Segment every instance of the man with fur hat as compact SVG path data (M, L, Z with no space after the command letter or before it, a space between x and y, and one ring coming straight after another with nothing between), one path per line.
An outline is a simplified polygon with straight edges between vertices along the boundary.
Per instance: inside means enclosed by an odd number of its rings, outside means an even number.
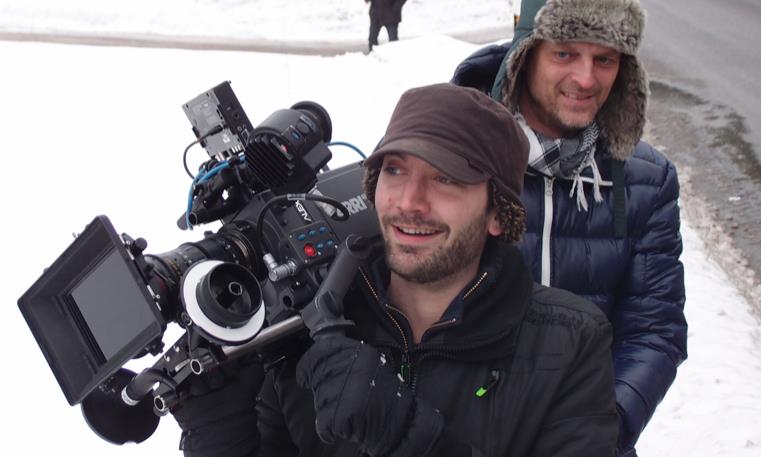
M380 146L365 162L364 192L375 205L384 241L383 252L360 269L354 289L344 299L345 316L356 324L344 334L294 341L289 352L271 367L262 386L256 370L243 369L226 387L186 401L173 413L183 429L183 448L187 456L370 456L374 457L517 456L614 456L618 428L613 385L610 324L597 306L568 292L535 284L514 243L523 234L525 214L519 200L528 154L528 140L508 109L481 92L447 83L411 89L401 96Z
M527 233L518 245L538 282L566 289L591 300L603 310L614 326L613 354L615 367L617 406L620 418L619 454L633 457L636 440L675 378L677 366L685 359L687 326L683 311L685 300L683 270L679 257L683 248L679 231L678 184L675 168L663 155L641 140L649 84L637 54L644 28L645 14L637 0L524 0L517 30L512 43L484 48L465 60L456 70L453 83L479 88L507 106L515 114L530 142L529 166L521 199L527 211Z

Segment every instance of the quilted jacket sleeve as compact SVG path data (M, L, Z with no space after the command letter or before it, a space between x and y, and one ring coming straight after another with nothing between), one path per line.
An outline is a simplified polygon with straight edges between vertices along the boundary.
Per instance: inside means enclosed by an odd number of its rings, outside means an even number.
M508 43L499 45L490 45L480 49L467 58L456 68L451 81L454 84L461 86L472 87L488 94L491 90L494 82L494 78L497 73L509 47L509 41Z
M685 300L683 264L678 260L682 250L678 201L679 189L675 167L648 145L641 142L630 161L640 161L636 166L645 168L645 181L632 185L629 199L642 198L650 199L650 202L637 202L649 215L642 217L646 222L638 237L632 239L632 258L627 282L613 313L614 342L613 349L616 378L616 394L621 423L619 451L632 447L675 378L677 366L687 357L686 348L687 326L683 311ZM660 183L652 181L661 176Z

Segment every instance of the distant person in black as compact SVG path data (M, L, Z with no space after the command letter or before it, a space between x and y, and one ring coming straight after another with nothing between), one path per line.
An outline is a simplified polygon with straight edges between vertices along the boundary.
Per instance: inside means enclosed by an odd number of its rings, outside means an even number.
M378 38L381 28L385 27L388 33L389 41L398 41L398 28L399 24L402 20L401 11L406 0L365 0L366 3L371 3L369 11L370 20L369 41L369 50L372 50L373 46L378 44Z

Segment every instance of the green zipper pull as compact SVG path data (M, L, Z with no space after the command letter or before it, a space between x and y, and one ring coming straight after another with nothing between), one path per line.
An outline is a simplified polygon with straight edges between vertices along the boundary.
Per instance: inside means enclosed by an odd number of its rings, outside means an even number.
M409 361L408 355L404 352L402 359L400 367L400 375L404 383L409 383L410 377L410 369L411 367Z
M479 398L484 396L488 391L490 389L496 385L499 379L500 375L499 371L495 370L491 370L491 379L483 386L478 388L475 394Z

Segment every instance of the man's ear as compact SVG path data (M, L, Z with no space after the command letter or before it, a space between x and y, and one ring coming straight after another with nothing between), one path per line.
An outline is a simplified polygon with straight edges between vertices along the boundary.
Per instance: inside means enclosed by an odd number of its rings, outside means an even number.
M497 214L495 210L493 210L490 215L489 220L487 227L488 233L494 237L498 237L503 234L504 230L498 219Z

